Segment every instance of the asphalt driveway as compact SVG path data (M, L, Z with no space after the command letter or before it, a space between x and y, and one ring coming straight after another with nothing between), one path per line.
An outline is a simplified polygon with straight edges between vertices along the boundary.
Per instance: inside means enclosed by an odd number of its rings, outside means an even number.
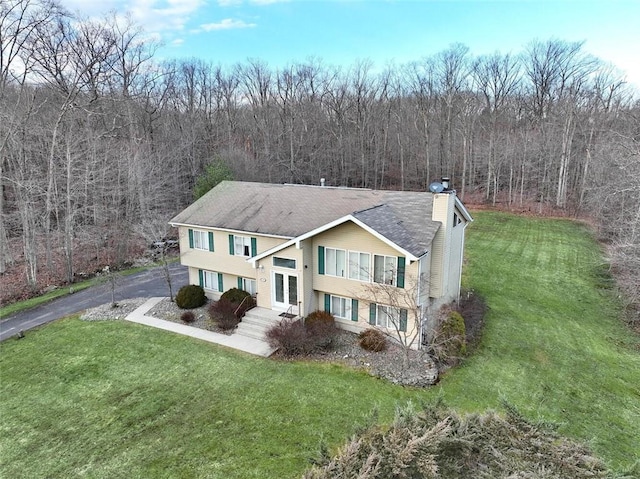
M102 284L87 288L79 292L61 297L32 309L20 312L5 318L0 318L0 341L16 335L20 330L25 331L52 321L111 301L111 289L109 284ZM128 276L120 277L116 286L115 301L139 297L146 298L164 296L169 296L168 287L162 267L157 267ZM188 283L188 269L178 263L172 263L169 267L171 274L174 295L181 286Z

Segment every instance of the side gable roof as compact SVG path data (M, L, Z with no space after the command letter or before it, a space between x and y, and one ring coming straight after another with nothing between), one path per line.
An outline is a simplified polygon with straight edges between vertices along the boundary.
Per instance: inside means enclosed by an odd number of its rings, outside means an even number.
M303 237L350 219L415 257L419 257L426 253L434 236L441 224L432 220L433 195L428 192L406 192L345 188L224 181L170 220L171 225L197 226L248 232L290 238L299 240Z

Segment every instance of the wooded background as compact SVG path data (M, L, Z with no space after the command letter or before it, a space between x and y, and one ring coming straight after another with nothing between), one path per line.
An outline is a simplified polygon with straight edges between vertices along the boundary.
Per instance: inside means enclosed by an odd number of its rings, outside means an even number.
M227 165L238 180L318 184L321 177L330 185L424 191L430 182L449 175L461 198L468 204L496 206L530 214L569 215L589 219L609 245L611 263L631 302L640 299L640 101L615 67L585 53L582 44L559 40L533 41L522 52L475 56L461 43L408 64L379 66L365 60L336 67L314 57L275 69L258 59L246 59L234 65L217 65L194 58L168 61L154 60L155 46L135 23L110 16L101 20L75 19L51 0L3 0L0 7L0 270L3 280L3 302L21 297L104 266L122 264L139 254L144 245L167 234L166 222L193 200L193 186L208 164L219 161ZM17 282L25 287L9 288Z

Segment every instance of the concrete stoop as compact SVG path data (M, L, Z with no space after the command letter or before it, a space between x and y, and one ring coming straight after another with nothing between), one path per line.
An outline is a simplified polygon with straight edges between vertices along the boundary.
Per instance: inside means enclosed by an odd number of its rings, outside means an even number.
M245 314L234 333L251 338L263 340L266 340L266 331L280 322L283 318L279 316L278 312L262 308L253 308L245 313Z

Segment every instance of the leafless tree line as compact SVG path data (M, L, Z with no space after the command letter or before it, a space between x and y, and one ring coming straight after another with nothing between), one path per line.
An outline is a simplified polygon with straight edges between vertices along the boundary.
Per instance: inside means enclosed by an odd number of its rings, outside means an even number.
M272 182L317 183L322 176L329 184L375 188L422 189L442 174L450 175L462 198L524 210L547 211L550 206L573 214L589 214L637 265L640 229L639 104L614 68L586 54L581 44L558 40L534 41L521 53L473 56L464 45L455 44L440 53L405 64L376 68L367 60L338 68L314 57L276 69L255 58L227 67L195 59L155 62L154 46L134 23L111 16L99 21L73 18L52 0L7 0L0 5L0 273L19 260L25 264L25 280L34 289L38 284L38 271L59 270L51 255L58 249L63 252L65 277L70 282L83 261L76 253L77 244L90 245L94 259L106 250L113 251L110 263L126 259L147 225L164 221L191 201L194 181L212 159L222 159L239 179ZM22 238L21 252L8 247L13 238Z

